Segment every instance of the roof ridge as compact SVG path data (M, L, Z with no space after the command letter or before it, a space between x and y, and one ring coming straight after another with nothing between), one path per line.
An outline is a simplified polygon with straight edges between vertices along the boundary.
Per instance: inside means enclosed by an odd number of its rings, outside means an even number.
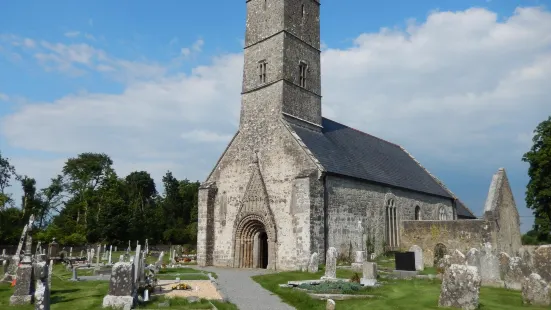
M372 137L376 139L398 147L402 147L401 146L397 144L381 138L365 132L352 127L346 125L342 123L329 119L324 117L326 120L339 124L343 126L351 129L365 135Z
M438 178L434 175L427 169L411 154L404 148L401 145L400 148L414 161L437 183L455 199L459 201L472 215L476 217L474 213L459 199L457 195L456 195Z

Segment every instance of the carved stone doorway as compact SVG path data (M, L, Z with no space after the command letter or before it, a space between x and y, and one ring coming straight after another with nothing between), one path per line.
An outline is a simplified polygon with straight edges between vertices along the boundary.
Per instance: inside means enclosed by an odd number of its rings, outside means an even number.
M235 267L242 268L268 268L270 261L270 253L273 253L273 244L269 239L268 233L265 226L260 218L256 216L250 216L242 220L242 224L238 226L235 238L236 242L235 257Z

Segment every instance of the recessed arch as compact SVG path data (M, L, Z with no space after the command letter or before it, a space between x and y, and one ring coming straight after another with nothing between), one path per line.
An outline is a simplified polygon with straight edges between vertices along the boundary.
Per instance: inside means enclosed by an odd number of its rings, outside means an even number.
M415 206L415 220L421 220L421 210L420 206L416 205L418 206Z

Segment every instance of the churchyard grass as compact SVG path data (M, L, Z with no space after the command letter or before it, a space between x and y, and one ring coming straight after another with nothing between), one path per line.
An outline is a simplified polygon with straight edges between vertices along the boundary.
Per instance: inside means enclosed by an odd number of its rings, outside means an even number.
M68 281L72 275L72 271L67 271L63 265L56 265L53 271L51 301L51 309L54 310L92 310L101 309L104 296L108 293L109 281L84 281L74 282ZM14 289L7 283L0 283L0 309L8 309L29 310L34 309L34 305L24 306L10 306L9 301ZM170 307L162 309L210 309L213 307L206 301L190 304L185 299L179 298L170 301ZM158 309L158 303L163 302L165 298L159 297L152 297L151 302L145 305L140 305L137 309ZM186 268L177 268L173 269L164 269L163 271L182 274L189 273L201 273L202 271ZM238 308L230 303L211 301L219 310L233 310ZM83 271L78 270L78 276L83 275Z
M425 267L423 271L419 271L419 274L422 275L436 275L437 273L437 271L435 267Z
M441 281L420 279L406 280L392 280L380 279L385 282L383 286L370 290L368 294L378 296L370 299L335 301L338 309L356 310L369 309L402 309L406 310L425 309L438 309L438 300L440 292ZM314 300L307 293L295 289L278 287L279 285L289 281L319 279L323 274L323 270L315 274L303 272L286 272L257 276L252 278L263 287L279 296L283 301L295 307L299 310L325 310L326 301ZM480 294L480 309L486 310L539 309L550 309L547 307L527 307L522 304L521 292L498 288L482 287ZM337 269L337 278L349 278L353 271L344 269Z
M191 268L174 268L170 269L166 267L165 269L161 269L157 275L157 279L168 280L174 280L177 276L181 280L209 280L206 272L199 270ZM216 280L217 275L211 272L211 274Z

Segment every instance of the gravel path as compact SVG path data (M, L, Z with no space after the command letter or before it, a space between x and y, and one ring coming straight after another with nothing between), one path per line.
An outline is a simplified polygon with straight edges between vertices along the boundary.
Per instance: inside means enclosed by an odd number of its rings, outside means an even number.
M296 309L283 302L278 296L263 288L257 283L251 279L252 276L269 273L271 272L266 270L248 269L220 268L216 267L207 267L205 268L197 268L202 270L215 272L218 276L217 283L222 294L227 300L236 305L241 310L291 310Z

